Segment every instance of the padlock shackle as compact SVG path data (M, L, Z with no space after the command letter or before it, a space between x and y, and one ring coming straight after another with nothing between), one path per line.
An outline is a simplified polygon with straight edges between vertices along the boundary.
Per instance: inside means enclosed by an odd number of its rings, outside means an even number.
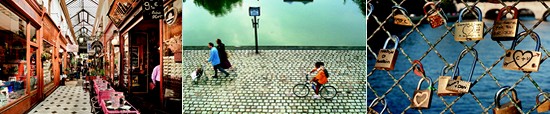
M447 72L445 71L449 71L448 70L453 68L455 66L452 64L448 64L450 65L445 65L442 69L441 74L440 72L440 76L442 76L446 75Z
M392 49L397 49L397 47L399 43L400 40L399 37L395 36L397 35L392 35L391 37L386 40L384 45L383 48L384 49L388 48L387 47L387 45L392 38L396 40L395 41L394 48Z
M496 21L500 21L502 17L502 16L506 10L506 13L512 13L512 12L511 12L507 9L509 9L513 10L513 14L513 19L517 19L518 17L518 13L519 13L517 8L512 6L508 6L501 8L499 12L498 11L498 15Z
M496 108L500 108L501 107L500 100L501 96L504 91L509 90L512 92L512 97L514 97L513 100L515 100L510 102L516 102L520 100L517 97L515 89L510 88L510 86L504 86L498 91L497 91L496 95L495 93L494 101L496 105Z
M418 60L414 60L413 63L414 66L416 64L415 68L419 68L417 69L421 71L418 72L421 73L424 77L425 75L425 69L424 71L422 63ZM414 70L415 74L417 73L416 69ZM418 73L417 75L419 75Z
M482 21L482 13L480 9L476 6L472 6L471 8L473 8L476 12L478 15L478 21ZM459 16L458 22L462 22L462 18L465 12L465 10L466 12L468 8L463 8L460 12L458 18Z
M408 17L408 13L406 9L400 6L392 6L392 9L398 9L402 11L404 11L405 14L404 15Z
M531 38L533 34L535 35L536 43L535 51L539 51L540 49L540 43L541 45L539 34L533 31L531 33ZM511 50L515 50L516 45L517 45L516 43L520 36L527 34L527 32L525 31L521 32L520 32L518 36L518 38L515 38L512 43Z
M474 59L472 63L472 68L471 66L470 74L468 80L468 82L470 82L474 72L475 68L478 58L478 54L476 49L473 48L469 49L464 49L460 54L456 61L453 73L453 79L457 76L459 75L459 71L458 70L459 64L462 58L463 58L465 57L461 57L466 54L470 51L473 51L474 53Z
M431 82L431 78L429 77L424 77L422 78L420 79L422 80L419 80L416 90L420 90L420 88L423 82L426 80L429 85L429 87L434 86L433 85ZM431 88L427 88L429 89Z
M444 16L445 20L448 20L448 18L445 12L443 11L445 10L440 10L440 15L441 13L443 18ZM446 24L446 21L445 22Z
M370 3L368 3L369 7L368 14L367 12L367 17L371 17L370 16L372 13L374 8L372 4Z
M427 2L423 7L424 14L429 15L426 9L428 6L434 6L434 9L435 7L436 12L442 8L436 6L434 2Z
M374 104L380 101L383 101L381 102L383 106L384 104L384 106L381 112L379 113L382 114L387 108L387 103L385 99L381 98L382 99L376 98L371 102L372 103L368 106L371 108L375 105Z
M539 93L536 97L536 104L539 104L540 103L539 98L540 96L546 94L550 94L547 92L543 92Z

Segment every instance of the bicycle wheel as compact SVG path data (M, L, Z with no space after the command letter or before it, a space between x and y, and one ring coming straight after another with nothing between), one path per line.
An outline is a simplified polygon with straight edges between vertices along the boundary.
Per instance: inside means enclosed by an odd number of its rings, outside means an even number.
M304 97L308 95L309 93L309 89L307 85L305 84L296 84L293 88L293 94L299 97Z
M320 92L319 92L321 97L323 97L325 99L330 99L334 98L337 94L337 91L335 87L331 86L323 86L325 87L321 88Z

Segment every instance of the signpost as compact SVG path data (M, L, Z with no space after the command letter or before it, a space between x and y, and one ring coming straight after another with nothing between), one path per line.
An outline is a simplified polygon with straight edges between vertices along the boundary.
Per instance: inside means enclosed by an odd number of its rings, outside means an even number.
M164 11L163 4L163 0L145 0L142 7L143 7L144 20L145 19L150 20L163 19L164 17Z
M254 19L252 19L253 29L254 27L255 39L255 48L256 54L260 53L258 51L258 38L257 33L258 23L259 19L256 18L256 16L260 16L260 7L249 7L249 15L254 17Z

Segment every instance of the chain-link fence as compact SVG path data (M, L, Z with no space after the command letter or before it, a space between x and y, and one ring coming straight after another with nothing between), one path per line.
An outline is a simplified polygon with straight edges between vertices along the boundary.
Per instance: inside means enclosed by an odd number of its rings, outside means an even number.
M479 41L454 41L455 29L456 17L452 12L445 13L450 16L445 25L433 29L425 22L428 16L422 15L417 17L411 27L394 25L393 15L406 12L396 9L392 9L391 6L402 6L406 9L419 9L414 7L421 7L425 4L418 5L408 4L415 2L432 2L417 0L367 0L367 43L368 62L367 87L368 105L372 103L375 98L386 100L388 106L384 113L492 113L494 108L498 106L493 99L498 90L502 87L507 86L516 90L521 103L512 102L516 109L523 113L536 113L540 103L534 102L538 93L546 92L550 82L545 75L550 72L549 65L543 64L550 54L544 44L550 43L545 39L545 35L550 35L548 31L550 24L542 19L520 19L518 27L518 33L524 30L527 34L517 36L518 50L533 50L537 39L528 35L534 32L540 34L541 43L540 48L542 55L538 72L526 73L520 71L506 70L502 68L505 57L505 51L510 49L512 41L495 41L491 40L494 19L484 19L485 24L483 33L484 39ZM412 73L417 65L412 62L417 59L422 62L426 74L425 78L431 78L433 87L438 89L439 77L443 66L455 67L457 58L463 58L459 67L463 72L461 76L463 80L467 80L471 65L476 66L473 75L469 92L463 95L455 96L437 96L437 90L433 91L430 109L414 110L410 105L417 83L421 78ZM398 57L394 70L378 70L373 67L379 50L384 41L392 35L399 36ZM523 2L538 3L532 8L542 8L550 10L550 8L545 1L520 1L504 2L500 0L478 1L468 2L463 0L459 1L442 0L434 1L437 6L450 3L463 4L467 10L473 11L473 6L489 3L503 7L510 6L514 7ZM469 50L476 49L480 53L476 57L472 51L464 55L474 55L472 56L461 56L459 52L465 49ZM509 94L502 98L501 104L512 101L513 95ZM378 111L382 110L381 103L375 102L373 109ZM477 64L470 64L474 57L478 58ZM532 12L536 15L547 15L542 13ZM474 18L485 15L473 14ZM542 99L547 99L549 96L543 95ZM430 8L429 13L436 10ZM380 14L392 11L388 14ZM452 76L450 72L447 76ZM425 89L425 85L420 89ZM482 9L486 8L477 6Z

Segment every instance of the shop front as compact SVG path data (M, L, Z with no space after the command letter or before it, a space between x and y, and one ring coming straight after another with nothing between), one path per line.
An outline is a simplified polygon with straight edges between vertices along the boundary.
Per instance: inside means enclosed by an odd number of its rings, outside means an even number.
M43 72L42 76L43 84L40 84L45 88L41 91L43 92L43 96L47 96L47 95L52 93L55 88L55 77L59 75L57 71L59 67L59 63L58 59L59 55L58 52L59 48L58 43L59 30L58 29L53 22L49 17L45 16L42 23L43 27L42 47L42 54L41 56Z
M137 1L133 2L120 0L114 0L107 15L110 17L110 23L105 29L104 40L109 43L108 50L111 56L104 57L113 63L107 64L113 68L109 70L114 84L130 94L140 97L153 96L157 98L149 98L164 104L169 100L177 100L181 98L181 75L176 72L181 69L181 63L177 64L174 60L174 53L178 51L181 57L181 0L165 0L163 9L165 13L170 18L160 19L151 19L146 16L142 7L143 1ZM158 65L159 73L158 78L153 75L154 70ZM131 4L124 6L119 6L119 4ZM181 106L181 99L178 104L177 106ZM175 45L179 44L179 48Z
M37 34L37 28L40 28L39 24L37 20L40 19L39 15L29 3L25 2L5 1L0 1L0 20L4 21L0 25L0 86L0 113L23 113L26 109L30 108L32 103L36 103L36 101L32 102L31 99L33 96L37 95L35 90L40 87L36 87L36 79L39 78L39 71L36 65L40 63L36 55L40 54L39 49L40 39Z

